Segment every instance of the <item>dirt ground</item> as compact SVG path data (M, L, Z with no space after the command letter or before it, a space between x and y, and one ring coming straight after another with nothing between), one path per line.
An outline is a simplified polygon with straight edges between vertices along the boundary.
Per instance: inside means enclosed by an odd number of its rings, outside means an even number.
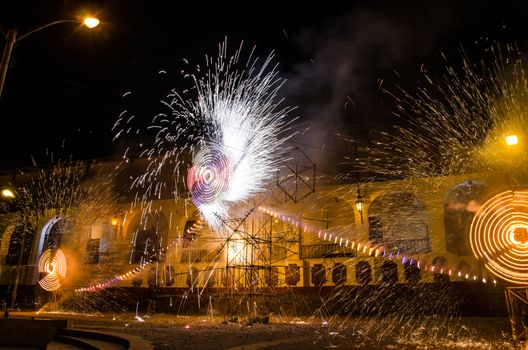
M196 350L229 349L233 350L250 349L288 350L293 349L309 350L314 349L515 349L511 339L508 319L502 318L458 318L422 317L406 320L396 316L380 318L336 318L319 316L300 318L271 316L268 323L266 319L252 319L232 319L228 321L222 317L180 316L162 314L144 315L138 317L131 313L82 315L67 313L15 313L10 317L68 318L75 327L127 333L139 336L151 342L156 349L175 349Z

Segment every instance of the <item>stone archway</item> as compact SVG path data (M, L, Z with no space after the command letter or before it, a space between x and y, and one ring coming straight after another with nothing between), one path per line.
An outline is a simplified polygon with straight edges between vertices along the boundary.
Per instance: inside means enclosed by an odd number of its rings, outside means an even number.
M407 192L393 192L395 193L382 194L374 199L368 209L369 240L376 244L382 244L391 251L403 253L411 253L413 254L426 252L430 250L429 241L429 218L428 211L424 203L417 199L413 193Z
M167 245L168 233L168 222L163 213L159 212L156 213L148 214L143 217L139 214L137 214L129 225L129 229L127 231L127 238L129 238L132 245L129 257L129 263L133 264L142 263L162 252Z

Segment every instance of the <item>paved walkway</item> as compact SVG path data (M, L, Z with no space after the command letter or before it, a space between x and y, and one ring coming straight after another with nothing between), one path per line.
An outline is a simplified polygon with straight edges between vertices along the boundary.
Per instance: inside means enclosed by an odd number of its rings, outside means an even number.
M258 324L248 325L243 322L223 324L223 317L182 316L161 314L138 317L131 313L84 315L76 314L42 314L38 317L69 319L74 328L113 333L136 337L152 345L157 350L181 349L190 350L213 350L217 349L242 350L279 350L352 349L471 349L509 350L514 348L510 340L508 319L499 318L458 318L418 317L414 319L390 318L332 318L327 321L319 318L288 318L270 317L270 324ZM22 317L31 317L35 314L20 314L16 315Z

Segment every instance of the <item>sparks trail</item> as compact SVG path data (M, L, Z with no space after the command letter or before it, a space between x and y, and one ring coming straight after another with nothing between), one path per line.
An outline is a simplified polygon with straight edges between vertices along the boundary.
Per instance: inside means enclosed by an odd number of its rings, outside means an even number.
M507 191L496 195L491 201L504 197L499 208L505 211L507 207L514 219L507 219L503 211L478 210L490 205L483 194L477 196L478 182L469 181L468 186L473 196L465 202L460 198L454 198L449 203L449 209L472 213L471 247L475 256L486 263L486 268L500 278L518 283L527 283L526 276L517 264L527 263L523 240L519 241L514 238L518 230L525 230L526 224L524 216L516 211L524 206L524 191L512 191L512 186L525 187L526 168L518 165L526 161L526 145L517 144L519 139L526 139L528 100L528 77L525 69L526 55L518 50L516 46L495 44L485 46L484 57L474 64L462 50L461 70L447 63L445 75L439 80L433 78L423 69L425 83L418 90L415 95L400 89L401 97L393 95L398 103L397 115L404 121L403 126L397 126L393 134L384 133L379 141L365 151L366 157L359 158L361 169L379 179L402 179L411 191L418 192L413 180L423 178L433 191L440 188L449 176L464 174L505 174L506 183L496 186L494 192ZM490 230L487 221L489 216L499 218L502 225ZM489 248L500 241L501 250ZM486 274L481 272L482 280L486 281ZM409 218L417 214L410 211ZM391 213L384 212L385 216L390 217Z
M474 63L461 48L461 69L451 65L445 55L446 68L441 78L433 78L426 69L422 69L423 78L415 94L400 87L395 91L383 90L393 97L398 106L394 113L400 121L388 131L377 132L371 142L370 147L361 150L362 154L355 165L359 171L376 179L399 179L436 178L433 182L439 184L438 177L475 172L495 171L518 164L518 157L513 164L510 157L505 157L506 152L503 138L511 132L522 133L528 124L524 114L528 107L528 81L525 69L526 55L518 50L515 45L486 44L483 58Z
M58 160L36 172L26 174L22 173L13 178L13 186L20 182L11 201L2 203L3 209L18 213L14 215L5 215L2 223L12 227L14 231L10 239L12 243L6 260L15 266L15 271L20 271L20 267L29 261L31 251L35 249L35 258L38 263L38 271L43 274L38 284L42 289L64 292L80 281L92 278L103 269L108 270L108 267L90 267L82 270L75 267L86 260L88 253L86 248L91 238L91 230L86 230L105 218L115 214L120 195L112 192L115 169L106 167L100 164L68 160L64 161Z
M395 100L398 123L388 131L378 132L370 139L369 147L360 148L355 156L345 162L354 169L344 176L345 180L357 181L372 196L368 208L368 215L383 222L384 227L379 236L369 235L370 244L385 244L394 232L404 232L410 237L419 237L423 232L428 240L428 229L418 230L419 226L430 221L428 212L417 205L409 205L412 201L429 203L433 207L440 197L444 206L444 220L451 219L446 213L455 212L460 225L451 227L446 224L438 229L445 235L448 254L471 255L470 250L464 251L464 239L454 240L447 231L456 227L459 238L472 220L471 247L476 258L487 265L488 272L478 266L474 269L466 263L450 267L439 260L432 259L437 252L423 250L413 257L425 262L418 268L434 273L439 282L437 290L432 290L425 284L409 284L379 290L377 294L337 287L326 299L321 311L328 319L336 315L336 306L346 305L339 312L348 317L358 316L367 318L373 314L387 315L366 331L366 335L380 339L386 330L407 328L407 320L411 317L424 323L423 330L415 329L419 339L431 342L441 335L446 325L456 323L460 299L454 294L450 280L470 280L483 282L495 281L489 272L503 279L523 283L527 281L512 261L521 265L525 263L526 223L521 214L486 210L490 205L485 199L494 196L475 181L466 179L500 177L493 189L498 194L495 198L514 194L518 203L524 193L520 188L526 186L526 168L520 165L526 161L526 149L524 143L516 141L526 138L528 99L528 78L525 70L526 56L513 45L490 44L486 42L482 59L473 62L462 49L460 65L452 65L444 55L446 66L441 77L435 77L423 68L423 78L415 93L400 87L388 92ZM449 193L445 188L452 188L454 182L464 177L464 191ZM506 222L499 230L490 228L497 217ZM449 317L436 319L428 315L444 313ZM524 198L522 204L516 203L514 209L521 211ZM509 197L504 206L514 207ZM349 188L350 197L355 197L354 188ZM489 247L500 244L504 251ZM505 138L513 134L517 136L514 140ZM401 194L408 194L407 200L402 200Z
M172 198L186 194L184 183L188 187L194 203L211 227L218 230L222 224L218 217L228 218L233 205L242 203L266 189L270 180L276 175L285 141L291 137L290 122L286 118L290 108L278 106L283 102L276 96L284 81L278 76L277 65L273 65L274 55L270 54L264 61L252 58L253 51L245 63L241 61L242 44L232 56L228 56L227 41L219 45L219 56L215 59L206 56L205 70L198 67L194 73L181 72L185 78L192 79L192 88L181 93L173 91L168 95L168 101L162 101L163 105L169 108L169 113L161 113L155 116L146 130L154 131L151 146L142 151L140 157L148 160L147 170L133 180L132 188L138 191L137 201L141 203L144 212L152 210L152 199L164 197L168 188L171 192ZM124 134L140 133L132 125L134 118L127 112L123 112L114 127L117 139ZM196 96L188 97L191 92Z

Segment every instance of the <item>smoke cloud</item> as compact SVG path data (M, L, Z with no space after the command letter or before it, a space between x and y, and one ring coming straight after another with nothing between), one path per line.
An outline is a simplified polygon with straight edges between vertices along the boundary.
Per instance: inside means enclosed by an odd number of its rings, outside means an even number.
M419 72L420 62L427 55L436 51L439 40L448 36L456 27L458 20L452 1L399 2L381 7L358 7L347 13L327 21L323 27L305 28L292 36L293 41L308 59L294 66L288 77L286 92L289 103L297 106L305 132L294 140L309 154L322 172L336 173L345 153L354 152L350 144L336 138L335 134L348 134L354 139L360 139L370 129L374 129L390 121L390 107L383 104L382 94L379 88L382 81L394 76L394 72L412 65Z

